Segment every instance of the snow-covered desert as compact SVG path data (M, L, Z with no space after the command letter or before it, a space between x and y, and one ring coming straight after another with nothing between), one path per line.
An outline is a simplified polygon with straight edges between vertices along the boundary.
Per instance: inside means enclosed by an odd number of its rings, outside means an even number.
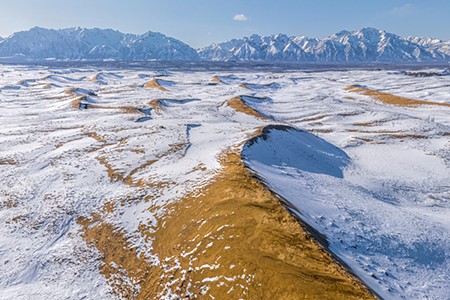
M74 67L0 65L0 299L297 299L299 291L324 299L450 299L450 75L441 69L409 72L398 70L333 70L307 71L225 70L203 71L184 69L160 70L132 67Z

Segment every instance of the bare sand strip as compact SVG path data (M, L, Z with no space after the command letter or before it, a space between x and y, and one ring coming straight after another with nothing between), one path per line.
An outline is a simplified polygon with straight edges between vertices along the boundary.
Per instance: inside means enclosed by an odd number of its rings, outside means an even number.
M269 88L278 87L278 85L274 83L262 84L243 83L242 83L238 86L249 90L252 90L264 88Z
M153 265L147 261L143 254L139 255L127 240L125 234L105 221L108 213L114 209L114 205L107 205L103 211L89 218L81 218L77 221L83 226L83 234L88 243L96 247L103 256L104 262L100 270L108 280L117 294L128 299L158 299L172 291L184 298L247 299L368 299L374 298L359 281L352 276L330 256L280 203L278 198L261 184L246 168L241 159L239 150L230 151L222 156L221 163L223 168L216 178L195 195L189 195L165 208L169 212L158 220L159 227L154 232L145 226L139 227L142 235L153 240L153 251L161 260L161 264ZM117 276L126 274L131 280L131 285ZM139 283L140 289L135 288Z
M386 104L401 106L408 106L413 107L426 105L433 106L441 106L450 107L450 104L430 101L417 100L399 96L394 95L374 90L369 89L358 85L353 85L345 88L345 90L362 94L370 96Z

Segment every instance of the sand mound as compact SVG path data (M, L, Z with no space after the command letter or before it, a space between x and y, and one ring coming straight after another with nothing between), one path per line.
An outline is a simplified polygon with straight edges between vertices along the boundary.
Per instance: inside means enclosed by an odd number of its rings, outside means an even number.
M161 91L167 92L168 90L164 87L162 86L161 81L161 80L156 79L152 79L143 86L146 88L148 88L157 89Z
M87 109L89 104L87 103L83 103L87 100L87 96L79 96L70 102L70 106L73 108L82 109Z
M227 105L235 110L246 114L260 119L266 120L270 120L272 119L268 116L264 115L251 107L249 105L247 102L248 100L246 99L267 99L265 98L260 98L245 96L239 96L237 97L231 98L231 99L227 101Z
M161 104L161 100L163 99L151 99L148 104L157 114L160 114L163 109L162 105Z
M250 87L243 83L239 84L239 87L241 87L245 89L252 90Z
M150 114L150 110L143 108L139 108L131 106L108 106L95 104L95 102L89 97L98 95L93 91L79 88L69 88L64 91L64 93L70 96L76 96L76 98L70 102L71 107L81 109L97 109L118 110L124 113L131 114L141 114L145 115L146 120L148 119ZM141 117L137 120L143 120Z
M220 77L216 75L214 75L213 77L212 75L211 81L215 83L224 83Z
M21 80L16 84L24 87L28 87L36 83L36 80L34 79L24 79L26 80Z
M417 100L399 96L394 95L369 89L358 85L353 85L345 88L345 90L362 94L370 96L386 104L401 106L409 106L411 107L427 105L434 106L441 106L450 107L450 104L429 101Z
M96 74L88 81L100 84L106 84L106 81L105 83L103 79L103 75L102 73L98 73Z

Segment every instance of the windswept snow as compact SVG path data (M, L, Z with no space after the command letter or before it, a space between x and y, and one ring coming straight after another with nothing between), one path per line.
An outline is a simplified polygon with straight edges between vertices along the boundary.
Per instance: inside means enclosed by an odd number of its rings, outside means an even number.
M139 230L143 225L151 232L159 228L158 218L167 213L166 207L188 194L193 195L214 178L220 170L220 155L231 148L240 146L261 127L269 125L261 137L250 140L243 148L244 161L272 189L292 204L290 210L327 238L330 250L349 266L368 286L384 298L414 298L447 299L449 290L450 168L450 108L430 104L434 102L450 103L450 76L415 77L399 72L354 70L346 71L272 73L261 71L224 72L158 71L141 69L77 68L67 69L19 66L0 66L0 225L0 299L49 299L116 298L111 292L111 280L140 288L124 274L107 280L99 272L101 254L89 247L82 236L78 219L102 212L112 226L123 234L138 255L143 255L149 263L164 266L165 257L154 255L151 238ZM430 102L429 106L406 107L386 104L369 96L344 89L352 85L361 85L369 89ZM227 103L236 97L264 118L237 111ZM145 88L145 84L155 78L165 89ZM205 291L220 278L204 277ZM167 297L177 297L176 290L167 289ZM222 268L219 264L204 268ZM204 243L213 249L217 244Z

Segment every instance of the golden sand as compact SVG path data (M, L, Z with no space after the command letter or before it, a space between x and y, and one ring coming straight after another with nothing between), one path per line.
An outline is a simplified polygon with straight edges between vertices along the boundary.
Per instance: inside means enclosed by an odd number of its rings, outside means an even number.
M143 86L146 88L150 88L157 89L161 91L167 92L168 90L161 85L158 81L157 79L152 79Z
M0 165L16 165L17 163L17 161L13 159L0 159Z
M76 92L76 88L70 88L65 91L65 94L72 96L76 96L76 98L70 102L70 107L80 109L80 105L82 104L86 105L86 108L93 109L100 109L119 110L125 113L130 114L143 114L145 115L139 108L130 106L107 106L88 103L82 103L83 101L87 101L89 96L85 95L81 95L74 93Z
M252 90L250 87L243 83L238 86L241 87L245 89Z
M72 108L76 108L79 109L80 107L80 103L81 105L82 101L86 101L87 100L87 96L82 95L80 96L79 96L70 102L70 104Z
M160 225L153 234L145 225L139 228L143 236L153 239L153 250L167 267L153 266L131 248L123 233L104 221L101 215L93 215L91 219L82 218L78 220L83 227L83 233L88 243L96 247L102 255L105 264L101 267L101 271L112 285L116 293L128 299L160 299L170 288L189 300L196 295L201 299L249 299L368 299L374 298L358 281L351 276L309 235L268 190L249 174L237 153L230 152L222 160L223 169L220 174L200 192L200 196L188 196L166 208L169 212L158 221ZM117 279L118 274L127 275L135 285L130 285ZM217 278L215 282L207 282L204 278ZM139 291L134 288L138 284L142 287Z
M386 104L401 106L410 106L412 107L425 105L436 106L441 106L450 107L450 104L429 101L417 100L399 96L394 95L365 88L358 85L353 85L345 88L345 90L362 94L370 96Z
M92 82L96 82L94 83L100 82L100 81L99 77L103 74L101 73L97 73L88 81Z
M237 111L241 112L254 117L265 120L269 120L268 118L264 116L254 109L250 107L243 101L242 96L238 96L238 97L231 98L231 99L227 101L228 106L232 108Z
M310 129L311 132L316 133L331 133L334 131L331 129L315 128Z
M215 76L212 76L211 80L216 83L223 83L223 82L217 75L213 75Z

